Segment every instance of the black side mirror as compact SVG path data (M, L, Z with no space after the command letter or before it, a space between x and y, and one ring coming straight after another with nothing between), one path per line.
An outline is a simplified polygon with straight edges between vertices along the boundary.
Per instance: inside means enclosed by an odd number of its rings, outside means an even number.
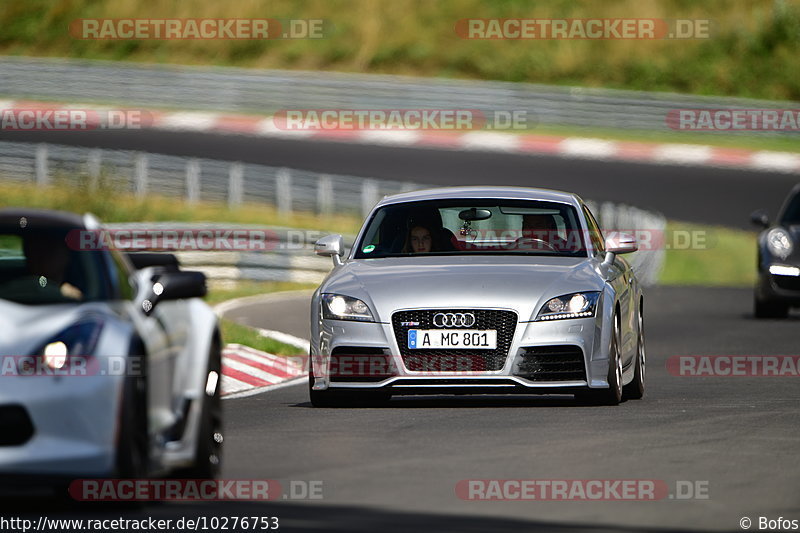
M750 216L751 222L755 225L765 228L769 227L769 217L767 211L763 209L760 209L753 212Z
M206 281L206 277L204 273L195 271L178 271L160 274L154 277L152 286L149 294L142 304L143 311L147 315L151 314L153 310L159 302L173 300L204 297L207 293Z

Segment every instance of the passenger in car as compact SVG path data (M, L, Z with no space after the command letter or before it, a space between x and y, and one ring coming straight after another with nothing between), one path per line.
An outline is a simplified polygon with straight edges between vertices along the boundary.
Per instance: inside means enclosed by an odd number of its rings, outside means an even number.
M432 233L430 229L420 224L414 224L409 230L403 252L406 253L427 253L433 251L437 251L438 246L435 246Z

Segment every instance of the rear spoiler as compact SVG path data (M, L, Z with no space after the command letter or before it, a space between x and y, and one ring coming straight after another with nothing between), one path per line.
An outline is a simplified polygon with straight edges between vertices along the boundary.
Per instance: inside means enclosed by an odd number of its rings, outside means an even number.
M138 270L148 267L160 267L167 271L180 271L180 265L176 255L169 253L146 252L127 252L126 255L134 267Z

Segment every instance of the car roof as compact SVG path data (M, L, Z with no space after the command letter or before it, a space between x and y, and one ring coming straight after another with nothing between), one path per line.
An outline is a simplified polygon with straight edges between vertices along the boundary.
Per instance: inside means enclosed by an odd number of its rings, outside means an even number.
M426 189L402 193L384 197L378 204L378 206L417 201L444 199L477 198L508 199L539 200L566 203L577 206L582 202L581 198L575 194L567 192L540 188L532 188L507 186L501 187L491 186L464 186L462 187L446 187Z
M84 217L73 213L63 211L40 209L14 207L10 208L0 209L0 227L5 228L17 228L24 227L32 230L40 228L51 229L85 229L86 225ZM25 222L23 227L21 224L21 220L24 216Z

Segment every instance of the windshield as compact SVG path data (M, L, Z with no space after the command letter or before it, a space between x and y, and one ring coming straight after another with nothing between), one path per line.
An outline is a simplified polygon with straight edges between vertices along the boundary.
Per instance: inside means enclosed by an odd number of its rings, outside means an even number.
M110 290L100 254L103 252L71 250L66 243L67 230L62 228L54 229L46 228L29 231L18 229L11 230L0 228L0 298L22 304L39 305L104 300L109 299Z
M786 225L800 225L800 191L797 191L787 205L780 222Z
M525 200L469 199L427 201L390 205L378 209L371 218L361 240L357 245L355 259L427 255L521 254L584 257L588 254L584 237L576 209L565 203Z

